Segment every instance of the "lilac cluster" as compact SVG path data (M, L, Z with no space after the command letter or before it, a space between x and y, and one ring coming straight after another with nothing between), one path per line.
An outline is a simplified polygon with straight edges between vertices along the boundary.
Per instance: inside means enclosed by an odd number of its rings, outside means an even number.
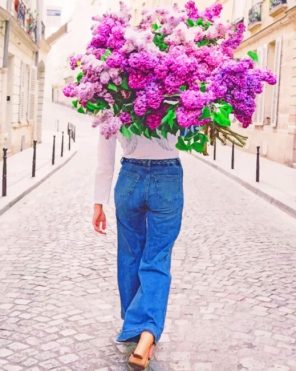
M254 69L254 62L248 58L237 61L231 59L219 66L211 78L211 82L209 88L209 93L214 100L223 99L232 105L234 109L234 116L242 123L243 127L247 127L251 124L253 115L255 111L256 107L255 99L257 94L262 93L264 81L265 82L272 85L276 83L276 78L271 72L258 69Z
M95 127L99 126L100 130L100 134L104 136L107 139L116 134L119 130L123 123L122 122L119 117L115 116L111 110L105 110L98 116L97 116L93 122L92 126Z
M79 68L81 72L76 82L68 84L64 89L64 94L68 97L76 97L79 104L87 110L87 103L105 102L114 107L114 112L108 110L95 121L94 125L100 125L102 134L109 137L118 131L122 125L131 126L135 117L144 118L144 125L153 130L159 128L171 103L176 111L176 123L180 128L207 125L211 119L201 119L204 108L213 109L221 100L233 106L233 114L246 128L252 121L252 116L256 108L255 101L256 95L262 93L263 83L276 84L276 79L271 72L258 69L250 58L234 59L234 52L243 40L245 26L242 22L234 26L222 24L218 21L223 5L216 3L202 11L197 8L194 1L190 0L181 11L176 4L170 9L158 9L151 12L145 11L142 19L138 26L130 26L130 14L122 3L119 14L106 14L101 17L93 17L96 23L92 30L92 38L87 47L86 53L72 56L69 61L71 69Z

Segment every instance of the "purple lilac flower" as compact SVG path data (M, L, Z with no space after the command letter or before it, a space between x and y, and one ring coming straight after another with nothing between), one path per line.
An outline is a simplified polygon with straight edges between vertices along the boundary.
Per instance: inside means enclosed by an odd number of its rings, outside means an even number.
M76 69L77 67L80 63L82 58L82 54L76 54L78 55L71 56L70 59L70 66L72 70Z
M235 31L234 29L230 34L228 39L222 42L221 46L221 50L227 55L230 57L233 57L233 53L236 48L240 45L243 40L244 33L246 29L246 28L243 22L241 22L236 25Z
M196 6L194 1L192 0L191 0L187 2L185 6L186 12L189 18L192 19L196 20L200 17L199 12Z
M87 101L93 98L95 91L93 84L89 82L85 82L87 83L81 83L77 86L76 91L77 96L79 100L83 101Z
M120 117L121 122L124 124L128 124L132 123L132 118L130 114L131 113L125 112L121 112L119 117Z
M92 126L95 127L99 126L100 128L100 134L104 136L107 140L108 139L113 135L117 134L117 133L122 125L122 123L119 117L113 115L112 111L108 110L109 111L103 111L103 113L99 116L94 119Z
M151 75L149 75L139 72L131 72L129 76L129 80L128 83L130 88L135 89L141 89L145 88L145 87L150 79L151 79Z
M67 85L63 88L63 92L66 97L74 97L76 96L76 92L77 84L73 83L71 83Z
M158 62L158 58L152 54L142 51L143 52L136 53L132 53L128 60L130 67L135 68L133 69L138 69L139 71L148 72L155 68Z
M187 127L198 124L198 119L201 114L201 110L188 110L182 106L178 108L176 113L177 117L177 121L180 127Z
M145 90L146 92L146 96L148 108L149 107L153 109L158 109L161 105L164 99L163 90L161 86L155 82L150 82L152 83L148 84Z
M157 129L160 125L163 117L163 112L157 112L147 115L146 120L146 124L149 128L153 130Z
M125 66L125 59L122 53L118 52L113 52L112 55L109 56L106 61L107 65L111 68L120 68Z
M145 92L141 91L137 93L137 96L134 103L134 110L137 116L144 116L147 110L147 100Z
M215 18L219 17L223 8L222 4L213 4L213 5L207 8L206 9L203 14L203 17L209 21L212 22L214 19Z
M191 90L187 90L180 94L181 101L184 107L189 110L199 110L203 107L208 104L209 100L208 94L197 91Z

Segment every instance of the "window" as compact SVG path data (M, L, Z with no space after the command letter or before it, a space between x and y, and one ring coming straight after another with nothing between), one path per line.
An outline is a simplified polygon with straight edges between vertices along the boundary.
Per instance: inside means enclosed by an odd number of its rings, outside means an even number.
M19 97L19 110L18 108L19 114L18 121L23 123L27 121L28 117L28 102L29 82L30 70L29 66L22 62L21 61L20 70L20 76Z
M253 122L254 120L255 125L263 125L264 121L264 113L265 101L266 85L264 85L262 94L256 96L256 111L254 115ZM267 51L268 49L266 44L261 46L257 49L257 52L259 60L259 67L265 69L267 66Z
M278 37L275 42L274 45L274 50L273 67L272 69L275 74L277 77L277 84L272 86L271 101L272 103L270 113L270 122L273 127L276 127L278 123L278 114L279 98L280 76L281 71L282 49L282 37Z
M259 59L259 65L261 68L271 70L277 77L278 83L275 85L264 84L263 93L257 96L256 101L257 107L256 111L254 115L254 124L259 125L269 124L273 127L276 127L278 122L279 89L280 79L281 66L282 44L282 38L280 37L275 40L258 48L257 52Z

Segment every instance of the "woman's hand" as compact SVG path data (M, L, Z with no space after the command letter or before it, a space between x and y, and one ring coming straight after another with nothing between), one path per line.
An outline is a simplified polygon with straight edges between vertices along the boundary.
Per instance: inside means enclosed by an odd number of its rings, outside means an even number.
M101 234L106 234L105 230L106 228L106 218L105 213L104 213L102 204L95 204L94 206L94 210L92 223L95 231Z

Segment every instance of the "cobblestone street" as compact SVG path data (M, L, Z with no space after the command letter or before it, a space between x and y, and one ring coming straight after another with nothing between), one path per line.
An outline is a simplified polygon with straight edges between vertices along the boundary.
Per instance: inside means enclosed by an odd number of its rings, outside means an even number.
M151 365L152 370L233 371L237 370L296 371L296 289L295 285L296 245L296 221L191 155L182 154L185 200L182 229L173 251L171 291L165 329ZM0 217L1 229L0 246L0 370L10 371L27 370L78 370L126 370L126 360L129 349L112 342L121 326L116 279L116 226L113 206L107 208L107 236L96 235L91 226L93 181L96 159L96 139L91 128L78 137L80 150L68 164ZM120 166L117 160L115 177Z

